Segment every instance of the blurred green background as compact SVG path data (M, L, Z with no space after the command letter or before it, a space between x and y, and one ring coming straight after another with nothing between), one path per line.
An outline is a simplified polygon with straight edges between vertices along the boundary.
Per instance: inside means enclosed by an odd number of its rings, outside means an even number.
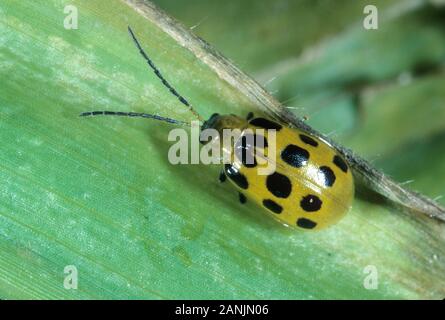
M445 155L445 146L439 145L444 134L445 120L445 92L444 87L445 45L444 37L445 21L444 3L439 1L373 1L379 13L379 30L367 30L363 29L364 7L370 3L366 1L297 1L276 0L272 3L267 1L205 1L195 0L184 2L160 0L154 2L189 27L195 33L208 41L263 85L281 101L298 115L308 117L310 125L357 151L400 182L412 181L412 188L419 190L434 198L441 196L445 187L436 177L445 175L444 166L434 161L442 162L441 154ZM424 173L426 166L438 174L429 175Z
M159 298L364 299L442 299L445 295L445 227L425 217L408 215L365 190L359 192L349 215L337 225L321 233L305 233L283 228L250 203L241 207L232 188L217 183L219 167L173 166L166 162L168 125L141 120L104 118L78 119L79 112L97 109L152 112L188 121L190 114L175 100L146 67L125 31L129 23L166 77L207 117L214 112L244 114L259 108L218 76L205 64L122 1L66 1L60 0L24 2L9 0L0 2L0 131L3 142L0 163L0 298L74 299ZM365 30L362 26L366 1L246 1L162 0L154 2L231 59L236 65L256 79L297 115L308 117L308 124L358 152L394 179L444 204L445 172L445 76L445 7L438 1L372 1L379 11L379 30ZM64 7L71 3L79 10L79 30L63 29ZM78 269L78 288L70 291L63 286L67 264ZM366 289L367 265L378 270L378 289Z

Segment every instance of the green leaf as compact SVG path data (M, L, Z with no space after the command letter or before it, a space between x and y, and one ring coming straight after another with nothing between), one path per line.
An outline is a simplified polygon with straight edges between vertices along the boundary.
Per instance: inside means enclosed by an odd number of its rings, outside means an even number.
M162 85L142 60L126 32L129 23L152 58L173 85L206 117L215 112L244 114L258 109L239 90L220 78L207 64L204 56L198 57L177 43L152 21L144 18L122 1L71 1L79 10L79 30L66 30L63 26L65 1L28 2L4 1L0 6L0 70L2 81L0 92L2 148L0 162L0 298L154 298L376 298L443 298L445 293L444 226L424 217L413 217L364 191L359 193L351 213L335 227L319 233L305 233L287 229L268 218L261 209L252 204L240 205L232 187L217 183L219 168L201 165L175 166L167 162L169 124L144 119L104 118L78 118L80 112L93 110L145 111L183 120L194 118ZM78 271L78 290L64 289L64 267L74 265ZM370 264L378 269L378 290L367 290L363 284L367 275L364 270ZM407 163L394 164L394 173L399 167L402 176ZM413 159L425 150L421 148L412 153ZM438 160L431 163L443 166Z

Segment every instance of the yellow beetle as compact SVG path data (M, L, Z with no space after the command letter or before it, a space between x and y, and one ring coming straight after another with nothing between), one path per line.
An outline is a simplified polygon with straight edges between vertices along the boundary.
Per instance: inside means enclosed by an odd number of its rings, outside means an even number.
M354 194L353 176L346 162L330 144L301 130L287 126L265 118L256 118L250 113L246 119L233 115L224 115L214 114L202 124L201 130L214 129L223 137L224 130L237 129L241 132L232 149L222 151L229 154L230 162L225 164L219 181L224 181L227 177L239 191L242 204L249 199L262 207L276 219L287 226L292 226L307 230L318 230L329 226L340 220L350 208ZM185 98L176 91L163 76L142 48L130 27L129 32L140 52L156 75L169 90L174 95L199 119L202 119ZM149 118L182 125L186 122L151 114L105 111L82 112L81 116L102 115L112 115ZM265 168L270 163L274 163L274 170L266 174L259 174L258 168ZM271 131L275 137L273 146L267 142ZM249 155L253 156L253 161L246 161ZM274 156L270 156L272 147ZM211 139L211 143L219 142Z
M220 178L223 182L225 176L239 189L241 202L245 202L246 198L250 199L267 210L277 219L284 224L290 226L295 226L305 229L321 229L337 222L350 208L354 193L353 175L344 159L326 142L300 130L285 126L265 118L253 118L251 113L246 120L233 115L222 115L214 114L203 124L202 129L212 128L217 130L223 137L223 129L240 129L241 133L232 150L230 163L225 164L223 174ZM265 175L259 174L258 167L268 167L268 162L275 163L274 170ZM270 129L276 131L276 140L272 147L268 141L268 133ZM246 163L248 154L253 154L253 161ZM259 157L265 158L267 163L259 164ZM271 157L268 149L273 147L275 149ZM253 138L247 139L253 133ZM256 133L261 130L261 134Z

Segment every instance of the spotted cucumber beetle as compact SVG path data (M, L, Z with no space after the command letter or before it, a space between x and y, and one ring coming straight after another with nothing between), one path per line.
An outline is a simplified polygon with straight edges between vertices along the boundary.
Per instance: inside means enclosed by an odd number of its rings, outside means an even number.
M265 209L272 216L285 225L307 230L319 230L334 224L344 216L350 208L354 194L354 185L352 173L343 157L327 142L299 129L290 127L262 117L255 118L251 112L245 119L234 115L225 115L213 114L208 120L204 121L187 100L172 87L142 48L131 28L128 28L129 33L140 53L165 87L202 122L201 129L214 129L220 133L225 129L239 129L241 133L237 141L231 155L232 162L225 164L220 175L220 181L224 182L227 178L238 189L240 202L244 204L248 198ZM276 168L272 173L265 175L258 174L256 161L248 164L244 162L243 156L239 156L236 150L241 150L242 154L253 152L267 156L269 147L267 143L268 135L264 134L262 147L247 142L247 133L252 131L256 142L258 131L267 132L274 129L276 133L276 159L266 159L275 162ZM81 116L111 115L149 118L179 125L189 125L185 122L153 114L126 112L102 111L83 112Z

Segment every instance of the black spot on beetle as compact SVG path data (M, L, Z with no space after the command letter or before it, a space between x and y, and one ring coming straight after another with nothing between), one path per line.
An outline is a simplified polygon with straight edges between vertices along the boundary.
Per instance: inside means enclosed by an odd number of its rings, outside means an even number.
M300 202L300 205L302 209L308 212L312 212L320 210L321 206L322 206L322 202L319 197L318 197L314 195L305 195Z
M336 179L336 177L333 171L327 166L321 166L319 170L318 175L320 182L326 186L330 187L333 186L334 183Z
M268 146L267 140L264 136L255 134L245 134L236 142L235 147L235 153L237 157L243 164L245 167L252 168L258 166L254 155L255 153L255 147L264 148Z
M290 144L286 146L286 147L281 153L281 157L283 161L294 167L299 168L307 164L308 159L309 161L309 156L310 156L308 151L302 148L292 144Z
M250 152L250 150L246 149L241 149L241 148L235 150L236 157L240 160L245 167L249 168L253 168L257 166L257 162L253 153L254 152Z
M267 139L264 136L257 134L254 135L255 147L261 148L265 148L268 147L268 143Z
M279 214L282 212L283 208L279 204L274 201L269 199L264 199L262 203L264 204L262 205L271 211L277 214Z
M282 198L287 198L290 194L292 190L292 185L290 179L284 175L277 172L274 172L274 173L266 177L266 186L269 191L274 195L277 197Z
M250 125L251 123L252 125L266 129L273 129L278 131L282 129L282 126L279 124L270 120L263 118L255 118L250 121Z
M318 142L312 138L306 135L302 134L298 135L300 136L301 141L309 145L316 147L318 146Z
M305 218L299 218L297 221L297 226L298 226L305 229L312 229L316 227L317 223L309 219Z
M348 165L346 163L340 156L336 155L335 155L333 159L333 163L344 172L346 173L348 170Z
M263 148L268 147L268 143L267 139L263 136L258 134L253 134L247 133L240 138L242 146L245 148L248 147L254 147Z
M225 164L225 170L227 177L233 181L238 186L243 189L247 189L248 187L248 182L246 177L241 173L233 166L229 164Z
M238 159L243 163L243 165L249 168L255 167L257 165L256 160L254 156L254 149L252 143L254 143L254 137L250 135L248 139L246 136L243 136L236 142L235 147L235 154Z

